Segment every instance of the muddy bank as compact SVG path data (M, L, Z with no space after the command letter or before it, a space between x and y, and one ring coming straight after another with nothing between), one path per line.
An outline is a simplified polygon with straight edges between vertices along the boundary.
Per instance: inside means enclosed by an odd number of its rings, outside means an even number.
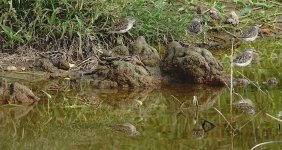
M91 53L84 59L78 60L74 58L75 53L63 51L53 51L42 53L37 52L36 54L29 55L34 58L26 59L25 63L21 62L17 64L7 65L3 68L11 67L15 67L16 69L8 71L15 71L34 72L41 71L47 73L46 79L61 78L70 77L71 80L75 82L79 82L83 79L90 81L90 84L97 88L123 88L146 87L150 87L159 86L163 83L168 84L172 84L176 82L185 83L203 84L224 86L229 81L221 65L207 49L189 46L190 47L182 47L179 43L174 41L169 44L164 58L162 60L157 50L148 44L147 43L144 37L139 37L127 46L121 45L108 50L104 49ZM17 66L21 66L25 70L20 70Z

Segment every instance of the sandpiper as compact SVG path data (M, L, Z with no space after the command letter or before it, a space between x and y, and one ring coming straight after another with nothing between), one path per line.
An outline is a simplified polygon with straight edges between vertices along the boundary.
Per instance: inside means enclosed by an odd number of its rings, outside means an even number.
M216 127L217 126L213 123L209 121L204 119L201 124L195 124L192 129L192 134L198 139L202 139L206 133L210 131Z
M202 5L198 5L196 8L196 13L198 14L202 14L203 13L203 9L204 10Z
M193 34L198 34L202 32L203 30L202 19L198 18L194 18L191 22L188 27L188 30Z
M243 35L239 38L241 38L246 41L254 41L258 36L259 28L262 26L260 25L255 24L255 25L250 26L243 31Z
M87 74L91 73L96 70L97 66L98 66L99 60L96 56L91 56L93 57L90 57L82 61L70 69L71 70L75 72L81 73L81 75Z
M239 112L244 112L248 114L253 115L255 114L255 107L253 103L250 99L243 99L241 100L233 103L233 104Z
M55 66L60 69L67 70L70 68L71 64L69 62L69 54L66 53L68 52L60 51L50 51L46 52L38 53L40 57L44 58L49 59L51 63Z
M234 79L233 82L233 86L246 86L250 84L250 81L248 79L242 78L236 78L238 79Z
M119 124L111 125L108 126L118 131L123 132L123 133L128 135L131 136L135 136L140 135L140 134L139 130L138 132L135 126L130 123L126 122L128 123Z
M278 82L277 78L273 77L270 77L272 78L268 78L265 82L262 83L265 84L270 85L274 85L278 84Z
M253 49L247 49L239 55L233 60L233 64L235 64L237 66L243 67L247 66L251 63L253 56Z
M233 11L232 10L229 14L229 17L226 19L225 23L230 24L234 25L232 26L237 26L239 23L239 18L237 14Z
M108 33L115 33L120 34L128 32L133 26L136 20L134 18L130 17L126 17L126 18L113 25L112 27L108 29Z
M220 19L220 15L218 10L214 8L212 8L207 12L209 12L210 18L214 19L215 20L219 20Z
M46 52L38 53L40 57L48 59L55 65L56 65L58 64L60 60L67 60L68 58L67 54L65 52L59 51L50 51Z

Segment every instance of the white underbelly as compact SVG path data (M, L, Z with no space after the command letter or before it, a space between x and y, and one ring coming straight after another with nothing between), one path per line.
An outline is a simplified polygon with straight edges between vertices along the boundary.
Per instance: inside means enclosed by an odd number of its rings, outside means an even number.
M252 59L249 60L243 63L233 63L237 66L244 67L249 65L251 63Z
M245 41L253 41L258 37L256 36L249 38L244 38Z

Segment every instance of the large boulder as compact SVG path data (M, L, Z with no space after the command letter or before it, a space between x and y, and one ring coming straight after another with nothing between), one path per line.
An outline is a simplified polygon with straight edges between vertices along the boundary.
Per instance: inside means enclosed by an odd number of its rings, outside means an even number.
M208 50L196 47L183 47L177 42L171 42L168 47L164 60L162 61L161 68L168 81L181 82L185 81L186 82L201 84L222 85L226 85L229 81L228 77L225 73L221 64L213 56Z

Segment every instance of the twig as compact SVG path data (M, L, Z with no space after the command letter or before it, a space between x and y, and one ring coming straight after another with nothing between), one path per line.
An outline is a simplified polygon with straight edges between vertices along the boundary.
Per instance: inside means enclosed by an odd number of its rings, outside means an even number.
M282 122L282 120L271 115L267 113L265 113L267 116L271 118L280 122Z
M230 86L230 111L232 114L232 110L233 96L233 62L232 57L233 59L234 46L233 48L234 43L234 39L232 37L232 41L231 54L230 59L231 57L230 61L231 59L231 64L230 79L230 83L231 81Z
M255 117L259 115L261 113L258 113L253 117L240 127L238 129L240 130L245 126L251 121L255 119Z
M217 111L223 118L228 124L231 128L234 132L235 130L228 120L226 118L219 110L214 107L212 108Z
M179 99L172 95L171 96L181 104L183 103L179 100Z
M256 87L263 93L266 95L268 94L262 90L259 86L260 85L257 85L252 81L242 74L241 72L237 71L237 72L251 83Z
M275 143L282 143L282 141L271 141L267 142L264 142L256 145L249 150L253 150L257 148L258 147L262 146L263 145Z

